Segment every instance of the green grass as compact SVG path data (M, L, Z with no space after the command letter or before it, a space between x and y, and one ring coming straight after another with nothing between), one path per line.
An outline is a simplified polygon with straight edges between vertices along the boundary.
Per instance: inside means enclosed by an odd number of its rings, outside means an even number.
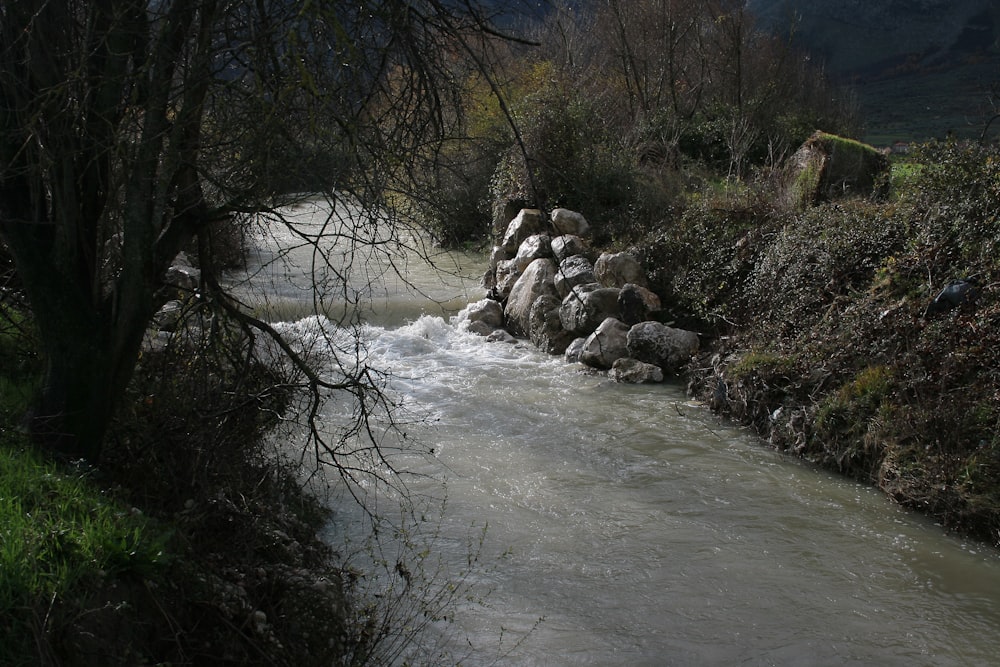
M151 577L167 563L165 545L168 535L149 520L101 494L87 478L79 473L62 471L32 451L18 434L0 428L0 620L0 653L9 664L30 664L36 656L36 634L45 630L49 613L58 603L85 613L84 599L108 577Z
M36 452L17 428L41 382L42 368L35 350L35 337L30 319L20 310L6 305L0 308L0 620L0 652L7 664L31 664L39 660L39 634L53 630L56 615L52 612L67 603L79 612L79 600L101 585L107 576L129 571L149 571L162 557L161 541L154 538L144 519L107 500L82 475L63 472Z

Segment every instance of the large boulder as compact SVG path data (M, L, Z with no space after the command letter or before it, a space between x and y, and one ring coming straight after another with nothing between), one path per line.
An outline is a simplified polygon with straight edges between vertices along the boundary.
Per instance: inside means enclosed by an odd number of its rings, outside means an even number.
M563 300L560 310L560 319L564 329L578 336L586 336L593 332L606 318L618 316L618 297L620 290L613 288L605 288L596 283L574 286L570 292Z
M648 285L647 278L637 258L629 253L621 252L619 253L602 253L595 263L595 272L598 282L607 287L613 287L620 288L626 284L631 283L644 287Z
M482 299L467 306L459 312L456 318L462 328L479 335L485 336L504 326L504 319L503 308L500 303L492 299Z
M659 297L649 289L628 282L621 289L619 296L620 319L630 326L649 319L650 314L661 310L662 306ZM556 286L558 291L558 280Z
M890 166L889 159L875 148L857 141L817 131L789 158L785 168L785 197L792 206L803 207L846 196L856 195L869 196L876 193L884 186Z
M575 337L572 333L566 331L562 328L559 316L559 311L561 304L561 300L550 294L543 294L536 299L530 308L528 334L533 344L539 349L550 354L563 354Z
M560 262L558 271L554 279L555 288L561 298L566 298L574 286L597 283L593 265L585 256L575 255Z
M657 322L647 321L632 326L627 335L627 347L629 356L641 361L659 366L667 373L675 374L699 349L698 335L690 331L673 328Z
M517 251L522 242L530 236L541 233L545 231L544 219L540 209L522 209L514 219L509 223L500 246L504 252L511 253L511 257Z
M658 366L627 357L615 360L608 374L611 379L617 382L638 384L643 383L658 383L664 380L663 370Z
M512 287L505 308L505 313L508 331L516 336L527 335L529 330L529 320L531 308L536 299L545 294L558 298L554 286L553 280L557 270L554 262L547 258L540 258L531 262Z
M551 240L549 236L545 234L535 234L526 238L519 246L514 259L522 272L530 263L536 259L550 257L552 256L551 247Z
M590 227L585 217L580 213L564 208L557 208L552 211L550 216L552 225L558 234L566 234L584 237L588 235L590 231Z
M629 327L615 318L606 318L586 340L580 354L580 361L589 366L602 369L610 369L616 360L629 356L627 345L627 338Z
M576 255L590 256L591 250L589 244L580 236L569 234L554 237L551 242L551 247L553 255L557 262L561 262L570 257Z

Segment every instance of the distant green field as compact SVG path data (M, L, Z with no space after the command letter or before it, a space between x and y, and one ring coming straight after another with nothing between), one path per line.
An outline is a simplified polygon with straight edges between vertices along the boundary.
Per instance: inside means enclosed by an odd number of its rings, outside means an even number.
M878 81L867 81L855 83L865 127L864 140L876 146L887 146L897 141L924 141L934 138L944 138L950 133L958 138L979 139L988 118L1000 110L1000 54L991 54L980 61L938 71L924 71ZM995 123L990 134L995 138L1000 135L1000 124ZM990 90L997 89L997 97L991 98Z

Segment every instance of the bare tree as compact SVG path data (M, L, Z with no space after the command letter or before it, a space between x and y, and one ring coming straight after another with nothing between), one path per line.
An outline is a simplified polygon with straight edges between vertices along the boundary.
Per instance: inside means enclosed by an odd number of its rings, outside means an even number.
M271 210L271 224L291 224L275 205L291 190L320 189L374 210L392 184L405 183L424 160L434 160L436 142L448 133L449 84L463 54L497 32L473 2L446 3L435 0L380 0L365 3L277 0L41 0L2 3L0 18L0 237L14 260L37 325L47 373L29 425L38 442L66 456L98 459L107 425L134 370L149 320L174 288L165 282L165 273L180 249L196 247L202 270L201 297L270 338L297 363L311 389L350 390L362 398L379 387L366 367L358 367L333 383L311 369L269 324L252 317L220 286L212 259L215 236L239 216ZM373 242L371 234L338 226L358 243ZM321 235L295 230L301 241L322 247ZM334 256L316 255L336 271L345 271Z

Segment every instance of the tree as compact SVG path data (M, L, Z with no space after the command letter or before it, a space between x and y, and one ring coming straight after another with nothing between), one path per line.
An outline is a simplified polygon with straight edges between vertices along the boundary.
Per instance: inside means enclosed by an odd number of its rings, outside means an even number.
M391 182L401 183L435 152L427 148L446 133L451 62L439 55L470 50L494 33L486 14L469 1L457 4L428 0L380 0L362 3L278 0L45 0L2 3L0 16L0 237L14 262L35 319L46 369L44 383L28 425L38 441L61 455L97 460L106 428L134 370L148 322L173 289L163 276L180 249L195 248L202 268L201 297L280 341L273 328L243 312L218 284L212 246L219 230L234 224L238 216L270 208L289 190L323 188L332 198L351 193L357 203L375 206ZM340 383L326 383L301 363L312 388L364 390L371 385L363 368Z

